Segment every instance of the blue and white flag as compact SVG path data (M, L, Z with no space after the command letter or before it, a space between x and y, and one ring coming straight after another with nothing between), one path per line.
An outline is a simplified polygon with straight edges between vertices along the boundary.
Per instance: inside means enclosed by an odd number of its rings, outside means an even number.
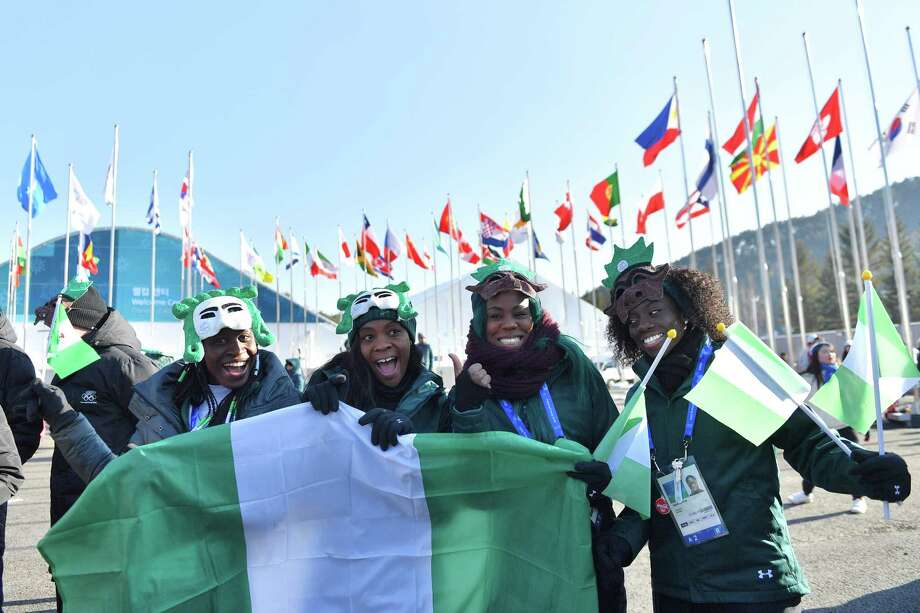
M22 171L21 180L17 190L17 197L23 209L27 212L29 211L29 192L32 191L32 218L36 217L43 209L45 204L54 200L58 195L46 170L36 147L35 149L34 182L31 175L32 165L32 155L31 150L27 157Z
M548 257L544 252L541 247L540 243L534 230L532 230L533 241L534 257L536 259L543 259L547 261L550 261Z
M695 183L695 190L690 196L687 203L679 210L676 216L676 223L678 228L682 228L692 219L709 212L709 203L717 197L716 159L713 141L709 137L705 143L708 159Z
M586 246L593 251L598 251L607 240L601 231L600 223L589 213L587 226L588 234L585 241Z
M160 221L160 213L158 193L156 178L154 180L151 192L150 201L146 217L147 224L153 226L154 235L159 235L161 230Z
M299 242L291 230L289 237L289 243L290 247L289 254L289 260L285 265L285 269L289 270L293 267L298 264L303 256L299 247Z

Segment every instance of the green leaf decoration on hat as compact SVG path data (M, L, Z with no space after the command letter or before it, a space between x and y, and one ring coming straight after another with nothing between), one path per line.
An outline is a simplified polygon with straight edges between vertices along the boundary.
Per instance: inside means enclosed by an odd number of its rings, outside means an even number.
M523 266L514 261L503 258L489 265L481 267L474 271L471 275L476 281L481 282L496 273L503 272L511 272L519 274L529 280L534 280L534 273Z
M172 308L172 313L175 318L183 322L183 328L185 340L183 358L188 363L196 363L202 361L204 350L202 342L194 328L194 319L192 315L196 307L203 302L212 298L223 296L228 296L240 299L248 308L252 322L252 331L258 346L265 347L275 343L275 336L270 331L255 303L258 292L256 286L249 286L240 288L216 289L200 293L174 304Z
M89 288L93 285L93 281L80 281L75 276L60 292L61 295L75 301L84 295Z
M622 249L615 245L611 262L604 267L607 274L606 278L602 280L602 284L608 289L612 289L619 275L635 265L650 265L653 259L654 247L653 243L646 245L644 237L640 237L632 246L627 249Z
M363 295L372 293L376 290L385 289L393 291L399 299L399 304L396 310L397 320L406 322L417 317L418 313L414 308L408 297L409 287L405 281L397 284L389 284L381 288L373 288L360 292L353 293L341 298L337 302L337 307L342 313L339 323L336 328L336 334L348 334L352 331L354 324L351 307L357 298Z

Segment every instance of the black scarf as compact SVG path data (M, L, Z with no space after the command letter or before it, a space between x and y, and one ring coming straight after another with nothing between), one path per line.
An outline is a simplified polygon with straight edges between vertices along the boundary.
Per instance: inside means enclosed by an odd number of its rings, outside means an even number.
M411 387L420 373L420 367L417 360L410 359L407 371L398 385L394 387L390 387L380 383L376 377L372 377L373 391L373 396L376 401L376 406L391 410L395 410L404 396L410 391Z
M677 344L660 362L655 372L655 376L661 386L668 395L673 394L677 389L691 374L695 366L699 351L699 347L704 335L702 331L691 326L685 332L681 339Z

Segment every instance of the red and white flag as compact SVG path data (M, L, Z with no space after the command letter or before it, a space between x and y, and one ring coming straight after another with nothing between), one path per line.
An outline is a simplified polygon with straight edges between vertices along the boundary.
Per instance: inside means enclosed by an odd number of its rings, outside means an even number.
M816 121L807 138L801 147L795 158L796 163L800 163L818 151L823 143L836 137L843 132L842 125L838 91L836 88L821 110L819 117L820 125Z
M349 241L345 238L340 225L338 229L339 251L341 264L349 266L354 266L354 259L349 246Z
M425 260L420 254L408 234L407 232L405 238L407 257L422 269L427 270L429 269L428 263Z
M647 219L651 214L664 210L664 199L662 186L659 180L654 192L648 199L645 209L638 211L636 234L646 234L646 225Z
M441 215L438 227L439 232L449 235L453 240L457 241L461 240L462 234L457 227L452 214L452 205L450 199L448 198Z
M561 232L567 229L571 223L573 218L573 205L570 198L570 194L567 190L565 201L558 206L554 211L559 220L558 226L556 230L557 232Z

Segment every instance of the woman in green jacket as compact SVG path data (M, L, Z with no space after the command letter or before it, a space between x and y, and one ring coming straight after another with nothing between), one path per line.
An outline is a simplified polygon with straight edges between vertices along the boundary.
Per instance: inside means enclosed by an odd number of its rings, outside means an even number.
M611 531L605 534L599 555L607 566L628 565L647 542L650 552L654 611L734 611L774 613L799 610L800 598L810 590L793 551L782 506L774 447L782 448L785 460L798 472L827 490L893 501L903 500L910 493L910 477L903 459L893 454L883 456L851 445L854 455L850 459L799 409L764 443L757 447L704 412L692 410L684 396L709 365L710 350L724 340L717 330L718 323L732 323L718 280L700 271L651 265L653 248L641 239L627 251L616 248L603 284L611 290L608 335L620 359L633 367L639 377L645 376L669 329L678 332L644 392L652 457L652 518L645 520L630 510L623 512ZM718 510L717 526L706 533L694 531L693 526L680 526L670 517L675 499L674 480L658 478L673 475L683 466L683 477L693 473L693 505L706 491L712 502L700 507L707 513Z
M471 286L473 319L470 324L466 348L467 360L462 372L459 359L451 354L458 376L452 397L451 417L455 433L507 431L550 444L561 438L574 440L593 452L619 414L601 375L574 340L560 334L559 326L543 309L538 294L547 286L535 282L531 272L511 261L501 260L472 273L477 285ZM593 524L594 533L613 522L610 500L600 494L611 479L608 464L599 462L579 462L570 475L588 483L590 504L597 510ZM612 578L608 575L605 582L598 581L600 611L625 611L626 605L621 575Z
M324 414L338 410L340 401L366 412L359 420L360 425L372 425L371 441L385 450L398 443L397 435L415 432L447 432L450 427L445 395L441 378L423 366L415 342L417 314L407 296L408 285L402 283L352 294L339 300L338 307L342 312L342 318L337 328L338 333L347 335L346 350L336 355L312 375L304 393L304 399Z

